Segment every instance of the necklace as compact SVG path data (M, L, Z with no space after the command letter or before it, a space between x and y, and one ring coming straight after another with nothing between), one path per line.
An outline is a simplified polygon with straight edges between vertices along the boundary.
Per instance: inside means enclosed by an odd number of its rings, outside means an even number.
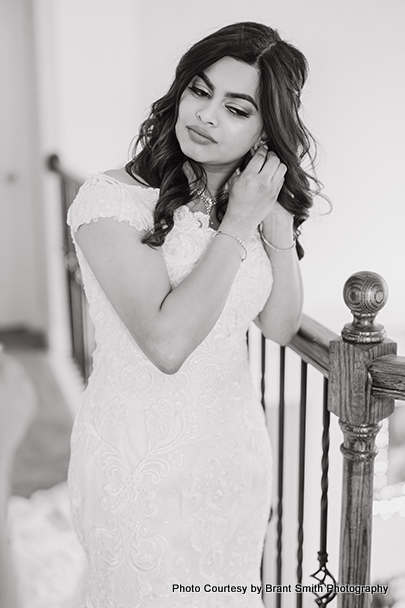
M204 191L198 190L194 188L190 188L191 194L196 195L201 199L204 204L206 211L206 212L209 217L211 213L213 208L216 204L217 202L215 197L213 198L209 197Z

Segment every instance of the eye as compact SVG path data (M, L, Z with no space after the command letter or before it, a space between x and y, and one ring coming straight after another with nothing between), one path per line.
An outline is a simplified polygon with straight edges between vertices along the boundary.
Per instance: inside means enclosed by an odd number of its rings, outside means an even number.
M249 113L242 110L233 106L226 106L229 112L235 116L240 117L248 118L250 114Z
M189 86L188 88L198 97L205 98L209 98L210 96L209 92L205 90L200 88L193 84L194 85Z

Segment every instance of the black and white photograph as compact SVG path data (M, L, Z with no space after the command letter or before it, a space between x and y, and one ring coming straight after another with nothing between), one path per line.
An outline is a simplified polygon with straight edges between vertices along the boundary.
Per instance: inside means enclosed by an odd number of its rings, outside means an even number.
M0 0L0 608L403 608L405 604L405 281L404 277L405 3L401 0L222 0Z

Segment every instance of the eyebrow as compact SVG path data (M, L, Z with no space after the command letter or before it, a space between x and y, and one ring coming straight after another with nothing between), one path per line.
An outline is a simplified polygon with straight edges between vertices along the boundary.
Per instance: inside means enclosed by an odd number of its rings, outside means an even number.
M249 102L254 106L257 111L259 111L258 105L253 98L249 95L242 93L226 92L224 96L236 99L243 99ZM212 91L216 90L215 89L214 85L205 73L202 72L196 75L201 78Z

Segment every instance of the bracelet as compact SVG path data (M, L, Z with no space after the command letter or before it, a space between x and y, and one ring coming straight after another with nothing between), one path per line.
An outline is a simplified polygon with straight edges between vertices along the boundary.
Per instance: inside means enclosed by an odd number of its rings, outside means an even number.
M230 236L237 240L243 248L244 250L244 256L241 260L242 262L246 259L247 255L247 249L246 245L240 238L233 234L225 231L219 230L217 230L215 234L215 236L216 236L221 234Z
M293 239L293 243L290 247L286 248L279 248L275 246L269 241L267 239L264 235L261 224L258 227L259 232L262 242L272 249L280 252L289 251L295 248L296 244L296 237L294 234Z

